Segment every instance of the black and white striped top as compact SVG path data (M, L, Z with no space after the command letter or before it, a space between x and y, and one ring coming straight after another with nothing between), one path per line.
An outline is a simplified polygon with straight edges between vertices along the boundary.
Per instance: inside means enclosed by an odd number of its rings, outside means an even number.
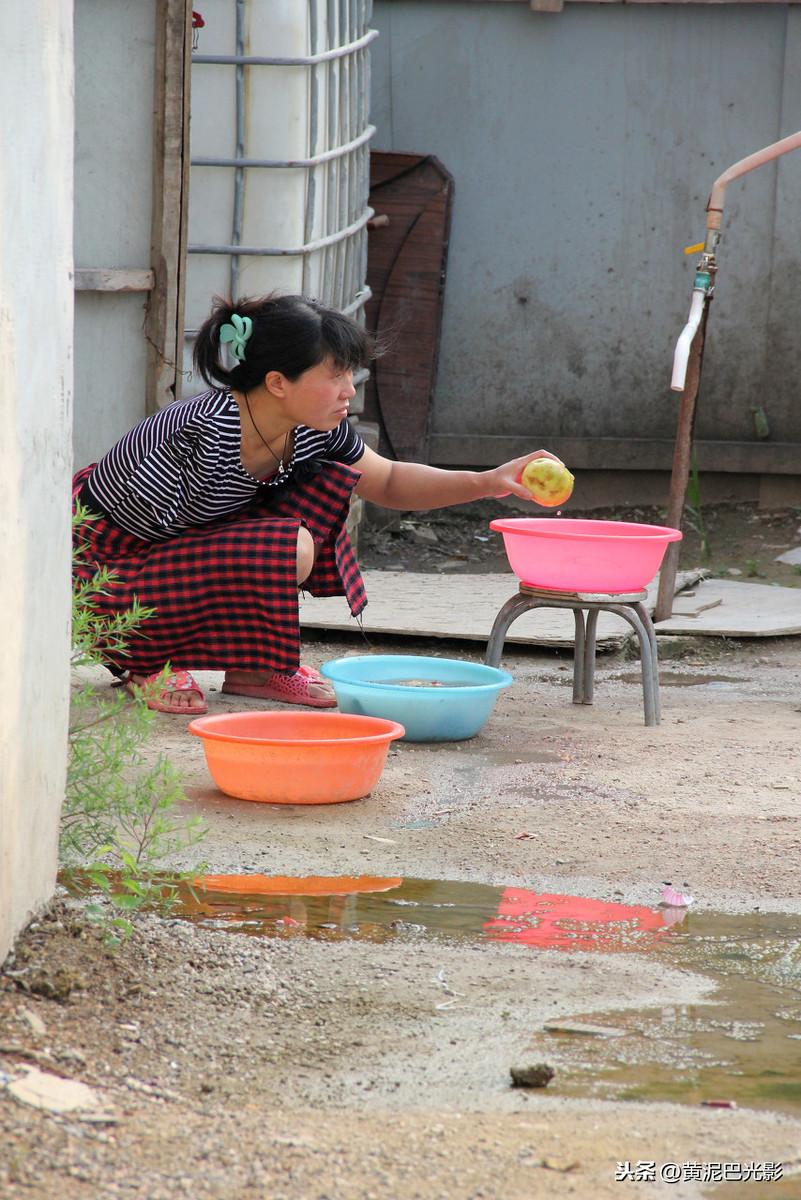
M163 540L189 527L220 519L248 505L261 491L290 482L299 465L311 459L352 464L361 457L365 444L345 418L333 432L321 432L302 425L295 427L291 460L282 471L261 482L245 470L240 459L241 426L238 406L229 391L211 390L185 401L177 401L141 421L100 460L85 484L82 498L86 506L107 516L119 527L146 540Z

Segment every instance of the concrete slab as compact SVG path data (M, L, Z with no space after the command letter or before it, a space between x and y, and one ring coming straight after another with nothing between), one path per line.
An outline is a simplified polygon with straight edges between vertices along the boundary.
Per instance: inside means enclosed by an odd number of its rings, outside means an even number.
M498 610L518 589L517 579L511 573L446 575L369 570L363 573L369 601L363 616L364 633L464 639L486 643ZM511 627L506 642L511 643L572 648L574 639L574 619L570 610L540 609L521 615ZM343 597L323 598L300 597L300 619L302 627L334 631L352 631L358 628ZM620 645L632 634L627 621L612 614L602 613L599 618L597 644L611 649ZM677 578L677 587L687 586L699 579L699 572L683 572ZM658 586L658 578L649 586L646 607L653 612Z
M695 595L688 599L682 596L675 597L673 616L655 627L658 634L694 634L708 636L747 637L767 637L801 634L801 589L717 579L703 581L694 588Z

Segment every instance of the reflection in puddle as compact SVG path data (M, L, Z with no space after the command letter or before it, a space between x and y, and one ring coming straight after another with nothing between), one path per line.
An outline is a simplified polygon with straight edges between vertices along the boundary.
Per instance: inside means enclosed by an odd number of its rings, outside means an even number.
M561 894L536 894L525 889L505 888L500 896L497 916L485 924L484 931L491 940L548 948L605 951L643 949L633 943L643 933L663 933L686 917L685 909L636 907Z
M533 947L567 950L644 950L643 936L664 934L685 917L685 909L623 905L586 898L467 883L414 879L334 878L314 877L298 879L252 875L248 876L208 876L199 881L193 894L185 890L174 915L186 917L204 925L256 934L286 935L286 917L291 915L290 931L312 937L376 940L411 931L426 936L516 943Z
M192 889L181 884L178 905L171 915L214 929L271 937L307 937L325 941L413 939L505 943L532 952L540 950L630 953L652 956L660 965L701 974L718 985L709 1004L655 1004L642 1010L602 1012L586 1009L569 1014L576 1021L619 1029L622 1036L603 1038L533 1029L528 1051L556 1067L559 1095L605 1099L659 1100L695 1104L716 1100L795 1112L801 1109L801 916L757 913L734 915L688 912L684 909L624 905L582 897L468 883L391 877L304 877L207 876Z
M663 1100L693 1104L721 1100L754 1107L798 1111L801 1104L801 920L796 916L766 914L735 916L692 912L657 943L661 962L710 977L719 985L710 1005L659 1005L638 1011L584 1012L581 1020L618 1027L625 1035L612 1040L583 1038L561 1034L536 1033L530 1048L536 1054L542 1053L560 1072L562 1094L606 1099Z
M343 895L336 880L295 881L294 896L202 891L196 901L186 901L182 914L203 924L257 934L384 941L395 937L493 941L536 949L650 954L662 964L712 977L718 987L711 1004L660 1005L637 1011L583 1012L571 1014L582 1022L619 1028L624 1035L610 1039L534 1031L529 1050L556 1067L560 1095L611 1099L664 1100L692 1104L719 1099L755 1107L797 1111L801 1106L801 917L771 914L722 915L659 907L631 906L580 897L466 883L415 879L373 881L363 878L349 895ZM371 890L371 881L385 890Z
M665 670L659 670L660 685L671 687L711 686L746 685L752 681L740 677L721 674L694 674ZM640 672L630 672L610 677L615 680L641 685L642 680Z

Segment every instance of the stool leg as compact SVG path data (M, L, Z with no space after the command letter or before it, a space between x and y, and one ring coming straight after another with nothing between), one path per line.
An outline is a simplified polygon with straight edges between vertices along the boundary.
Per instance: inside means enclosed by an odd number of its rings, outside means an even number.
M529 608L533 607L529 599L521 594L517 594L509 599L499 611L495 619L488 642L485 657L485 664L498 668L500 664L506 635L510 626L516 618Z
M654 710L657 725L661 720L661 709L658 662L657 640L652 619L645 606L640 602L632 606L639 616L646 630L648 637L652 667Z
M585 648L584 693L583 703L589 705L593 703L594 695L594 674L596 650L596 633L599 610L596 608L588 610L587 617Z
M573 704L585 704L585 628L583 611L579 608L574 609L575 627L574 656Z
M637 634L639 643L643 686L643 696L645 723L648 727L659 724L659 717L654 698L658 687L650 639L647 628L633 606L611 604L603 606L606 611L614 612L624 618L634 629Z

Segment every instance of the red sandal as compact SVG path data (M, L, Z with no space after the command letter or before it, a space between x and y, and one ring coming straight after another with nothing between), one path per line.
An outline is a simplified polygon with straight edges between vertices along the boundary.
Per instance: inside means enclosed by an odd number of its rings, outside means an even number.
M320 684L330 687L329 681L325 679L314 668L302 666L292 675L276 671L266 684L235 684L224 681L221 689L224 693L317 708L328 708L337 706L335 696L328 698L311 696L311 687Z
M146 676L143 683L134 683L130 677L124 682L125 689L133 695L144 699L149 709L171 715L196 716L206 713L208 709L203 691L188 671L182 669L171 672L165 678L162 671ZM164 699L165 695L173 692L192 692L200 697L202 704L197 706L173 705Z

